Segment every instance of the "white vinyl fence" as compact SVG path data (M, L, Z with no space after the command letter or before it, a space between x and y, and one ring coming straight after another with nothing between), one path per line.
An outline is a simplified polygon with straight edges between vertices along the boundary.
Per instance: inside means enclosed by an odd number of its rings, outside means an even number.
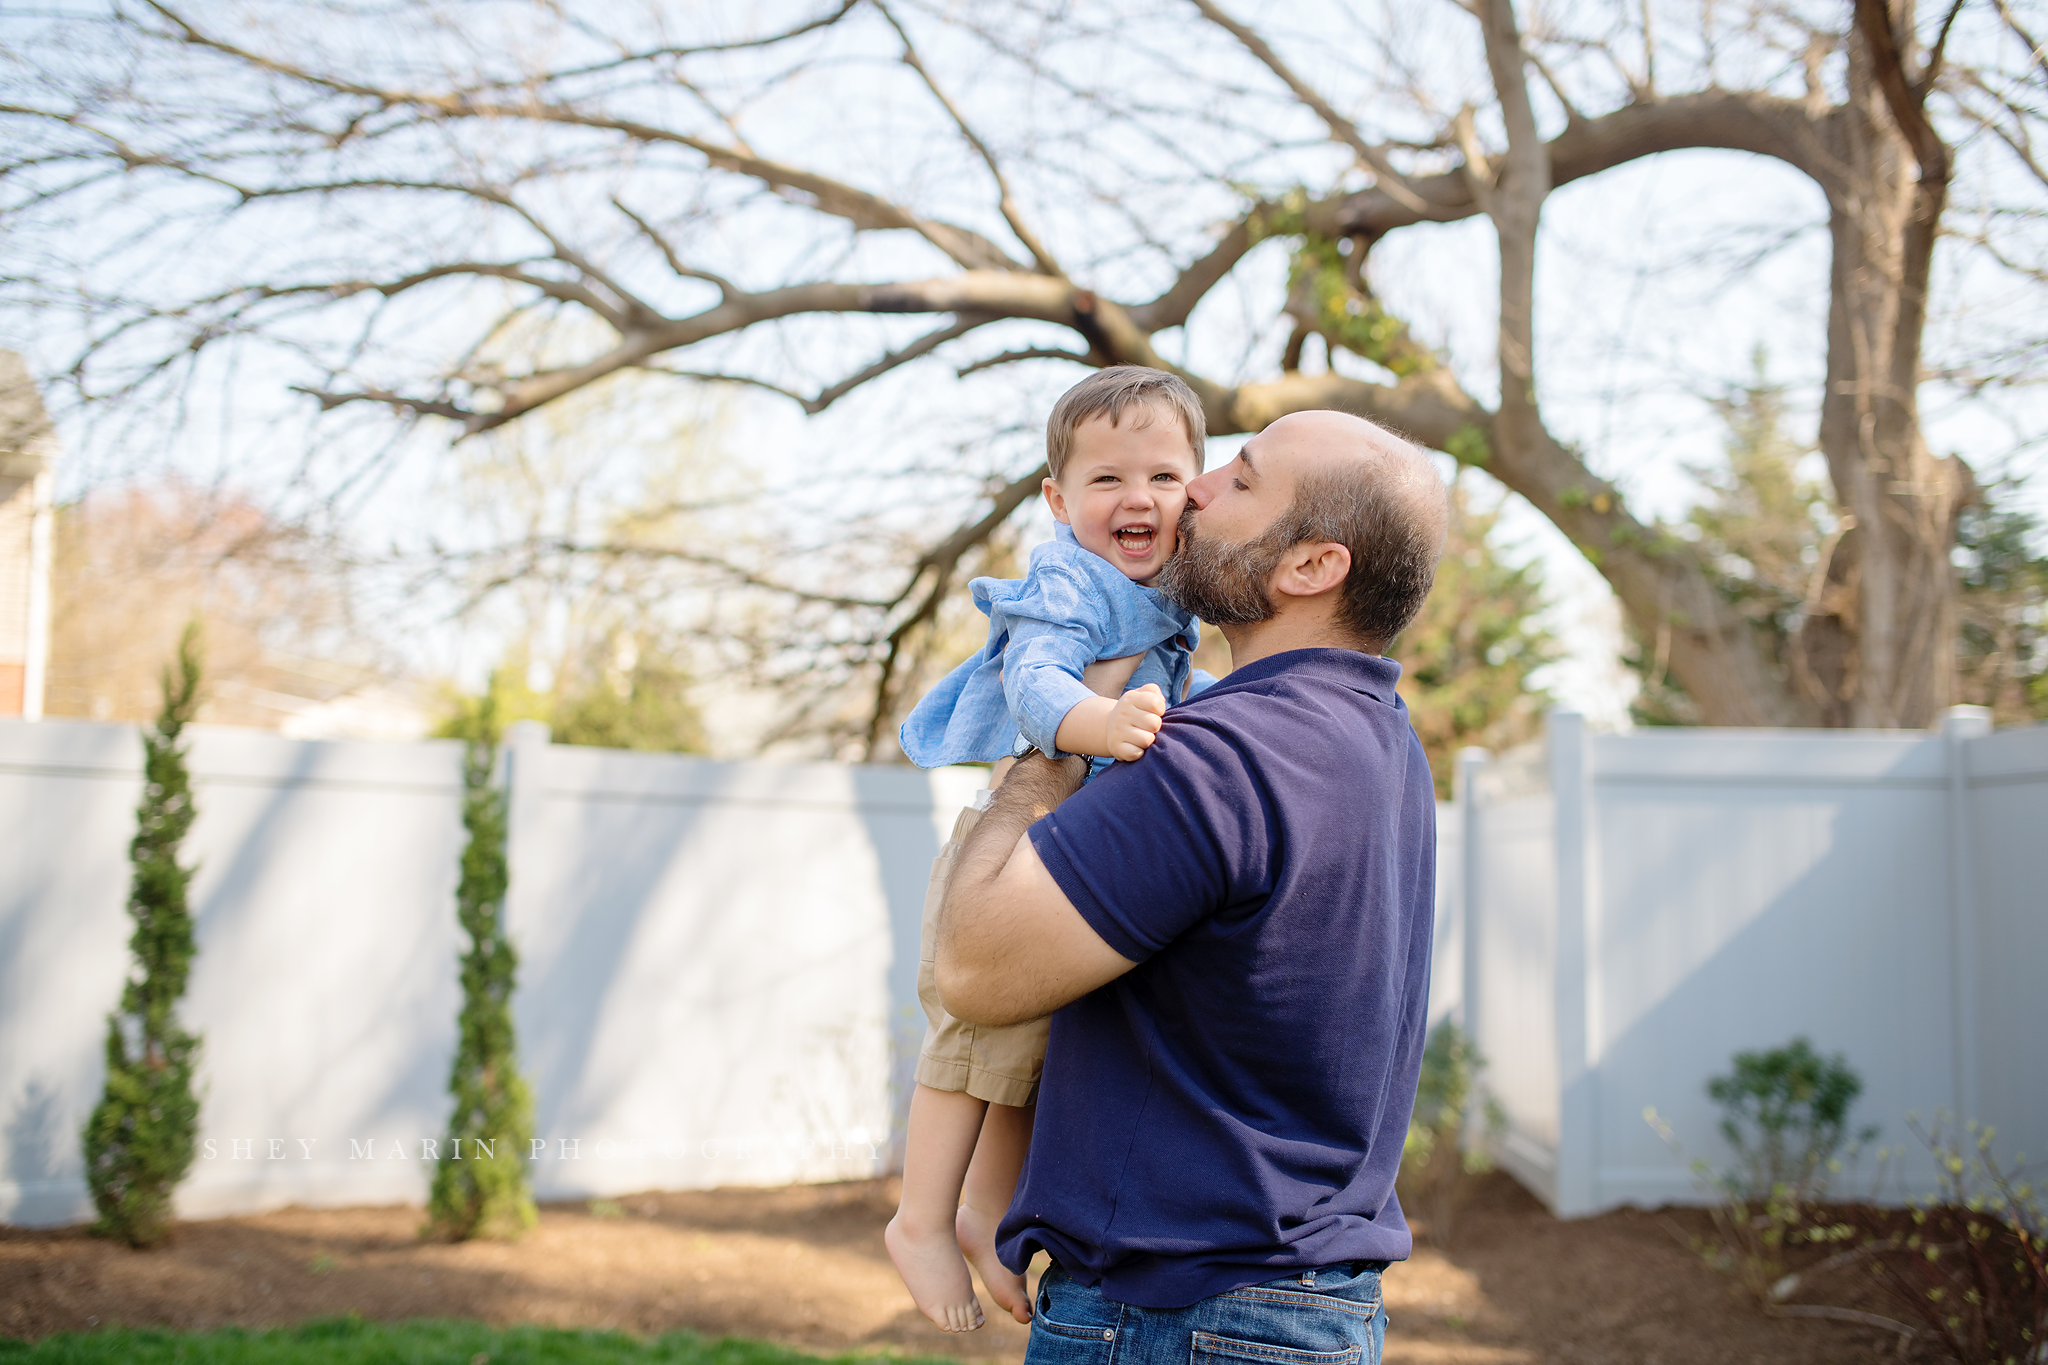
M1553 716L1548 745L1496 759L1464 756L1459 806L1441 808L1433 1015L1464 1018L1491 1062L1483 1079L1509 1113L1503 1163L1564 1214L1692 1197L1686 1173L1640 1116L1655 1105L1696 1155L1723 1162L1703 1086L1739 1048L1779 1045L1798 1032L1849 1057L1868 1083L1858 1114L1904 1144L1906 1111L1958 1110L2001 1126L2000 1150L2048 1157L2048 893L2048 728L1991 733L1965 713L1939 735L1696 731L1590 737L1575 716ZM914 998L918 923L931 857L982 773L830 764L738 763L550 745L537 727L517 727L504 762L512 796L510 929L522 959L515 1015L543 1143L532 1168L542 1197L866 1176L890 1167L906 1064L923 1026ZM204 1036L202 1154L178 1201L185 1215L423 1199L429 1171L421 1143L442 1130L458 1000L453 895L462 841L458 744L296 741L261 732L195 727L191 758L200 817L188 842L200 948L183 1018ZM140 789L141 744L132 726L0 721L0 1221L40 1225L88 1217L77 1135L101 1087L104 1026L126 970L128 846Z
M532 1170L541 1197L873 1175L890 1159L892 1058L921 1032L914 987L919 915L931 857L981 773L825 764L735 764L554 745L518 726L506 758L512 794L510 929L522 959L515 1018L544 1145ZM429 1172L421 1144L443 1130L459 1000L453 896L461 847L459 744L290 741L262 732L194 727L191 762L199 817L187 845L200 950L182 1016L202 1037L202 1153L177 1202L187 1216L281 1206L423 1200ZM128 846L140 791L141 744L132 726L0 721L0 1220L37 1225L89 1217L77 1137L101 1086L106 1014L117 1000L127 959Z
M1439 999L1468 1023L1488 1064L1482 1084L1505 1108L1510 1126L1496 1147L1504 1165L1562 1215L1697 1199L1691 1177L1642 1115L1653 1106L1687 1152L1720 1170L1730 1164L1705 1087L1737 1050L1773 1047L1805 1034L1822 1053L1843 1053L1866 1083L1853 1119L1881 1126L1880 1144L1896 1149L1886 1194L1929 1189L1933 1166L1905 1122L1946 1112L1996 1125L1999 1155L2048 1158L2048 726L1990 733L1986 712L1955 707L1938 733L1675 730L1594 736L1574 714L1553 714L1545 743L1496 759L1468 750L1459 766L1457 885L1438 944L1456 943L1463 980ZM1868 1157L1847 1182L1858 1193L1878 1174Z

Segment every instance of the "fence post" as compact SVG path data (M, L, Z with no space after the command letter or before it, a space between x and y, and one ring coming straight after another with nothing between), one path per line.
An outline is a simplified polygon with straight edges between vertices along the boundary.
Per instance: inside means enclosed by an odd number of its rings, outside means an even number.
M1590 960L1591 780L1584 716L1569 711L1552 710L1547 721L1547 751L1555 816L1555 927L1554 1002L1559 1094L1559 1121L1556 1160L1555 1213L1567 1217L1595 1211L1598 1161L1595 1074L1589 1063L1589 993L1594 984Z
M1991 732L1993 714L1985 707L1962 705L1948 707L1941 715L1940 730L1944 741L1947 777L1947 854L1949 875L1952 1030L1954 1101L1959 1122L1978 1118L1977 962L1973 824L1970 813L1968 742Z
M1460 1001L1456 1017L1467 1038L1477 1045L1480 1025L1479 994L1480 961L1478 939L1482 900L1480 885L1479 802L1476 784L1491 755L1487 749L1467 746L1457 752L1454 773L1454 802L1459 815L1459 858Z

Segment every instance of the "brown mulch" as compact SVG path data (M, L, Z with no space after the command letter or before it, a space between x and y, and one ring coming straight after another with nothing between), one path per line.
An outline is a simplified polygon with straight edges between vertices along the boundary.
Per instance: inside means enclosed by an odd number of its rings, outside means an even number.
M647 1335L674 1329L765 1339L817 1352L879 1351L1020 1362L1028 1330L1003 1318L966 1337L943 1334L918 1315L887 1260L881 1231L896 1201L893 1181L644 1195L543 1209L541 1225L516 1245L421 1243L417 1208L302 1210L181 1224L168 1246L140 1254L72 1230L0 1229L0 1335L28 1339L111 1324L203 1330L230 1324L267 1328L353 1312L377 1321L427 1317L609 1328ZM1592 1365L1705 1365L1724 1362L1816 1365L1899 1358L1889 1333L1837 1323L1769 1318L1740 1300L1683 1242L1706 1225L1696 1211L1617 1212L1586 1220L1558 1221L1504 1175L1482 1183L1448 1253L1425 1245L1384 1278L1391 1325L1386 1360L1417 1365L1584 1361Z

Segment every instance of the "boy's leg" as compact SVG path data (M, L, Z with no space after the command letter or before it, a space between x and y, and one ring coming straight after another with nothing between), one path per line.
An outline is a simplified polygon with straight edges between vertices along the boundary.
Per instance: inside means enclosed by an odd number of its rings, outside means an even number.
M973 1331L983 1324L983 1313L956 1240L955 1213L989 1104L962 1091L938 1090L919 1083L913 1093L907 1122L901 1197L897 1213L885 1229L885 1245L920 1311L945 1331Z
M1009 1270L996 1257L994 1242L997 1226L1011 1203L1030 1140L1034 1108L990 1104L967 1171L955 1225L958 1246L983 1281L995 1303L1021 1323L1031 1322L1031 1307L1023 1276Z

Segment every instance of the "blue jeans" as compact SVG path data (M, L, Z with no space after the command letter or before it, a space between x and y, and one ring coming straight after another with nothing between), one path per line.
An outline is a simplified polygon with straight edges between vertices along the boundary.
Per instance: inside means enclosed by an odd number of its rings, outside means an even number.
M1380 1365L1386 1323L1378 1270L1339 1265L1301 1272L1220 1294L1179 1309L1147 1309L1105 1299L1099 1288L1080 1286L1055 1263L1044 1273L1038 1289L1025 1365Z

